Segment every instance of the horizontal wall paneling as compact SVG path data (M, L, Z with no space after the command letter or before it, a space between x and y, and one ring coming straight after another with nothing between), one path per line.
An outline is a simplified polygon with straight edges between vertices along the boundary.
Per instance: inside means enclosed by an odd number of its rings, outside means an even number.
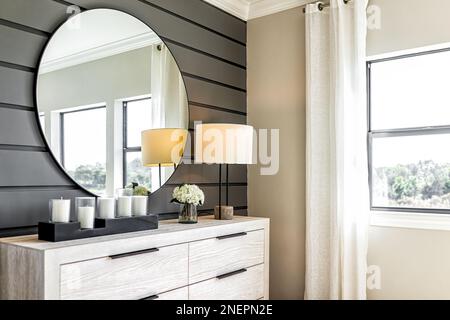
M0 92L0 236L34 232L33 226L48 217L48 200L52 198L72 198L85 195L65 174L47 151L38 126L34 103L34 83L38 60L49 37L68 16L67 9L72 3L83 8L109 8L121 10L131 14L142 20L154 29L167 43L179 65L185 80L189 98L191 129L193 121L239 123L246 123L246 23L199 0L38 0L1 0L0 5ZM198 165L181 165L167 185L151 196L150 208L153 213L161 214L162 219L176 217L178 206L170 203L173 186L184 182L200 184L206 195L206 203L200 210L201 214L210 213L218 201L218 166ZM230 166L230 204L235 205L237 214L247 214L247 166ZM185 156L190 159L192 155L189 150Z
M20 108L9 108L0 106L0 144L5 145L20 145L44 147L44 143L40 134L34 111L34 109L26 110Z
M169 12L198 25L208 30L219 34L232 40L242 44L245 46L246 40L246 22L239 19L229 14L222 11L218 11L214 6L206 5L202 0L192 1L166 0L143 0L147 2L165 9Z

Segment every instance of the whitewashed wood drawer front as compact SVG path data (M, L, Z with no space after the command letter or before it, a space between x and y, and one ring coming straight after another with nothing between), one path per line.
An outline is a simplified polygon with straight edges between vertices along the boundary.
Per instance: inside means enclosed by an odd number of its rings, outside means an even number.
M189 298L189 294L188 287L183 287L183 288L164 293L155 296L154 300L188 300ZM146 299L149 300L153 300L153 299Z
M238 233L221 236L214 238L191 243L189 245L189 283L192 284L244 268L246 268L264 263L264 230L257 230L257 231Z
M189 296L190 300L242 300L258 300L264 297L264 265L259 265L247 269L243 269L236 272L192 285L189 288Z
M135 299L143 299L171 289L179 288L187 285L188 244L151 249L141 252L124 253L124 255L119 255L64 265L61 266L61 299L77 300L104 299L110 300L119 299L124 300Z
M140 232L54 243L39 241L37 235L0 239L0 299L21 300L138 300L236 299L240 300L269 298L269 252L270 222L268 218L236 217L232 220L219 221L211 217L201 217L198 224L192 225L179 224L177 220L161 221L159 229Z

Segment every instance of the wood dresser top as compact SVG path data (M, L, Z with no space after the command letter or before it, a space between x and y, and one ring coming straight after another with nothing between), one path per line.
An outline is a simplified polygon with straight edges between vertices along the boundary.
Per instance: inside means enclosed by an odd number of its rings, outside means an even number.
M46 250L59 249L67 247L84 245L96 243L135 238L140 237L153 236L177 232L200 230L204 228L209 228L235 225L241 223L264 223L270 220L266 218L260 218L235 216L233 220L216 220L211 216L206 217L201 217L198 224L179 224L177 220L172 220L160 221L158 229L146 231L105 236L76 240L55 243L37 240L39 236L35 235L7 238L0 239L0 244L10 245L28 248L36 250Z

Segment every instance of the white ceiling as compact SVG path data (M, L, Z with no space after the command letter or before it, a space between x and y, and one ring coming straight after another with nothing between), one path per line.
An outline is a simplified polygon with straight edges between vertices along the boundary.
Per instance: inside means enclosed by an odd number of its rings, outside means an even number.
M221 9L246 21L252 19L268 15L304 5L308 3L314 2L317 0L204 0L207 2Z

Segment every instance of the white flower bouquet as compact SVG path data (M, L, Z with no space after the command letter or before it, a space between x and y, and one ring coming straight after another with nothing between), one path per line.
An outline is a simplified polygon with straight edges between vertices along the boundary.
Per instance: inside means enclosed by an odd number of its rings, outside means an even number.
M196 185L192 185L184 184L174 189L172 203L187 204L191 204L195 206L203 206L205 198L203 191Z

